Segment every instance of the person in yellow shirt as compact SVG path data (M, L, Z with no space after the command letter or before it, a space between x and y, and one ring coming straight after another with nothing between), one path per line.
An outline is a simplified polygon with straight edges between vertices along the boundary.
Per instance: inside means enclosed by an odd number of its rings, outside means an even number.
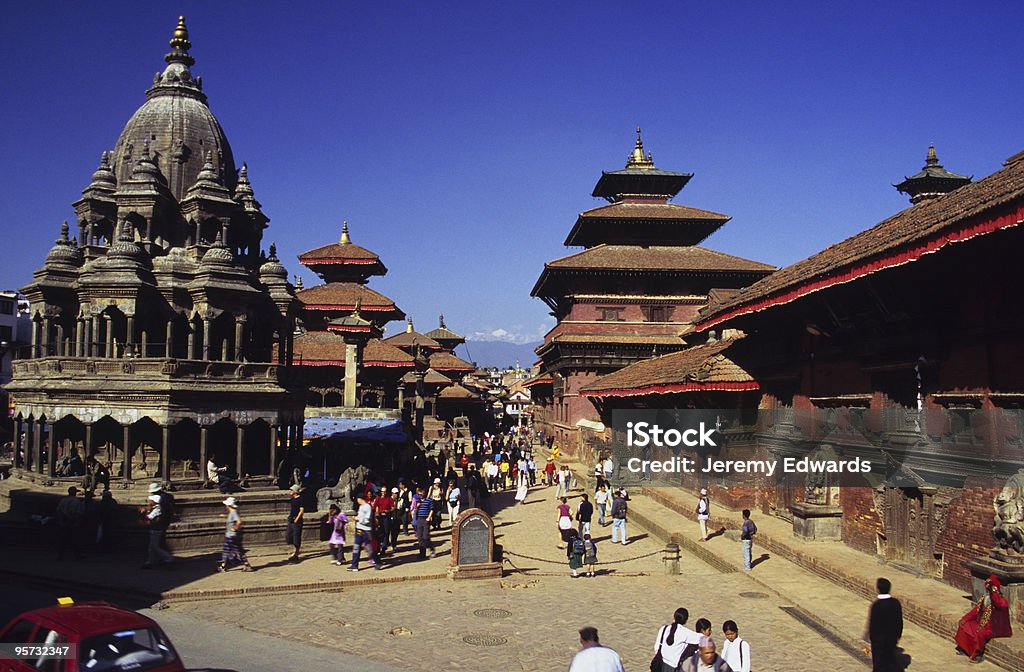
M499 466L501 484L502 490L506 489L509 483L510 469L509 459L507 458L502 460Z

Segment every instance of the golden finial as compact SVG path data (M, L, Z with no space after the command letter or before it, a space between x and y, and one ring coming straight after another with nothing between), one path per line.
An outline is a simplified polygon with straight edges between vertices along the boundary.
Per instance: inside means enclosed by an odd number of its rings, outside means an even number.
M645 156L640 125L636 129L637 137L634 149L628 158L626 168L654 169L654 165L650 153Z
M346 221L343 221L343 225L342 232L340 237L339 244L343 245L347 245L351 243L349 232L346 219Z
M441 313L439 318L440 328L446 328L444 317L443 313Z
M406 333L411 333L414 331L413 326L413 321L410 315L407 319L407 324Z
M190 42L184 16L179 16L178 22L172 38L169 45L173 48L178 48L187 51L192 47Z
M927 154L926 159L926 166L934 166L938 165L939 161L937 155L934 144L930 144Z

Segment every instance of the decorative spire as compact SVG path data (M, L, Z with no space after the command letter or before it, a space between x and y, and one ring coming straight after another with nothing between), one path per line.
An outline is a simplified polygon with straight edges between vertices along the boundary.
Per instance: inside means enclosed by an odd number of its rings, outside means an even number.
M355 305L353 311L353 316L356 318L361 319L360 311L361 309L361 297L357 297Z
M254 193L249 180L247 172L247 164L243 161L239 174L235 194L235 199L240 200L245 197L252 197Z
M413 325L413 321L411 316L410 315L407 319L407 324L406 333L412 333L414 330Z
M212 151L207 150L205 154L205 159L204 164L198 176L197 181L206 179L217 182L219 180L219 176L214 165Z
M97 189L107 191L116 187L116 178L110 166L110 154L105 150L101 155L100 164L92 176L88 189Z
M444 329L446 329L446 327L443 313L440 314L439 323L439 328Z
M192 45L189 38L184 16L179 16L178 22L172 37L169 43L172 51L165 56L165 61L169 64L177 62L190 66L196 63L194 59L188 52Z
M343 226L339 244L344 245L351 244L347 222L347 220L343 222Z
M72 243L69 238L69 226L66 220L62 223L60 234L54 245L46 256L45 265L50 266L57 264L63 264L80 265L82 260L81 253L76 244Z
M637 136L634 149L627 160L626 169L633 168L646 170L650 169L654 169L653 158L649 152L645 157L643 143L641 135L641 128L638 126L636 130Z
M276 247L276 243L272 242L269 248L269 260L278 260L276 253L277 249Z
M147 138L143 143L143 150L141 156L136 162L131 175L131 180L154 181L166 184L166 180L155 161L151 156L150 151L150 142Z
M930 144L929 148L927 153L925 167L932 166L940 168L942 167L938 160L937 155L934 144Z

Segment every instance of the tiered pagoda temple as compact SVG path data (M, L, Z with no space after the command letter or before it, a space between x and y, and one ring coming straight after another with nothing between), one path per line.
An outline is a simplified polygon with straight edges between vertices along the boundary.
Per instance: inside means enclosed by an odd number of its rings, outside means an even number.
M104 152L97 170L75 205L75 227L66 225L31 282L21 290L30 301L33 326L32 346L15 362L11 390L17 402L16 429L18 475L49 480L56 460L73 450L109 464L114 475L128 483L144 477L170 481L205 480L204 462L216 450L219 462L253 476L274 474L282 452L301 442L302 398L288 393L292 335L297 306L287 272L270 248L269 258L261 249L268 220L255 197L244 163L239 172L225 134L209 108L201 79L191 73L194 60L185 21L181 18L171 40L164 70L157 73L142 105L127 122L111 153Z
M345 221L339 241L301 254L298 261L323 279L325 284L298 291L297 297L301 303L301 333L295 337L295 363L309 389L309 413L317 414L315 409L340 406L349 409L366 406L395 409L400 407L400 377L414 368L413 356L380 339L386 323L406 317L394 301L366 286L371 277L385 275L388 271L377 254L353 243Z
M592 403L579 393L581 388L601 376L641 360L686 348L682 335L689 331L713 289L737 289L751 284L775 270L771 266L697 246L730 219L724 215L670 202L693 175L658 169L644 147L638 128L636 143L624 170L603 172L592 194L610 203L581 213L564 243L584 250L547 263L531 294L546 302L557 322L536 351L542 361L541 382L552 377L550 392L545 385L531 384L535 399L547 400L537 413L540 424L564 446L573 446L578 421L599 419Z

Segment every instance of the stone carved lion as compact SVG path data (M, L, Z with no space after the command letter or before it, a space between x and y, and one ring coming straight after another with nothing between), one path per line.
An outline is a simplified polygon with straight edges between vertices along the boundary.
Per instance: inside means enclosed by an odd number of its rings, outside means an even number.
M993 500L993 506L995 511L993 533L994 538L1001 549L1014 552L1019 554L1024 553L1024 469L1021 469L1009 479L1000 492Z
M327 509L332 501L337 503L343 508L348 508L353 500L353 496L357 490L363 487L369 472L367 466L359 465L345 470L340 476L335 486L320 488L317 492L317 498L318 510L322 511Z

